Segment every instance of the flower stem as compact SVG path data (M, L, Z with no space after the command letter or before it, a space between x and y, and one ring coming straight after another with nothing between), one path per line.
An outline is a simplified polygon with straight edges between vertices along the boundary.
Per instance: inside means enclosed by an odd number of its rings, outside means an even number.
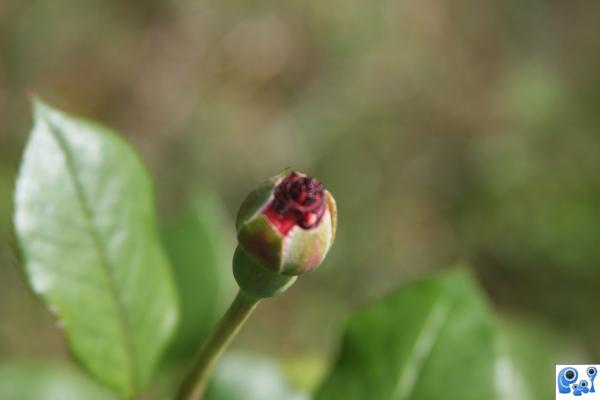
M240 290L227 311L218 324L212 334L203 345L198 354L193 366L184 380L177 397L178 400L199 400L203 398L211 374L219 358L255 308L260 300L249 296Z

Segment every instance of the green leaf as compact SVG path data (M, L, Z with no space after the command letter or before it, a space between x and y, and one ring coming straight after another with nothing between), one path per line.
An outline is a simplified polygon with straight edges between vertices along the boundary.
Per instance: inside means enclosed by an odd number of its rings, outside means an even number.
M71 367L62 363L52 362L12 362L0 364L0 399L9 400L116 400L117 396Z
M169 351L169 358L186 360L193 356L215 322L221 316L227 305L226 301L232 297L235 285L231 270L231 263L233 244L226 239L234 233L233 222L227 223L225 213L216 197L209 193L204 193L194 202L191 212L168 224L163 231L165 245L173 266L175 278L178 289L180 309L180 322L177 334Z
M155 366L173 331L177 320L177 301L169 266L160 244L156 227L152 184L139 158L121 138L104 128L86 121L68 116L37 101L35 107L35 122L24 156L16 187L14 223L25 261L26 274L34 290L42 296L63 326L70 346L77 359L99 380L117 389L125 396L138 392L147 384Z
M590 361L581 347L576 337L569 337L545 321L540 319L539 315L533 316L529 315L525 316L510 315L508 319L505 315L500 321L502 328L501 332L508 345L507 349L508 355L516 366L520 375L535 396L530 397L542 400L553 398L555 391L555 375L552 367L556 364L583 364Z
M497 334L495 323L475 283L463 272L455 272L444 276L417 282L404 287L382 301L359 312L350 319L339 358L333 370L318 392L315 399L353 399L434 400L447 398L464 400L529 398L518 379L511 360L505 356L504 344Z
M287 385L284 375L277 364L267 359L243 354L227 354L219 363L208 390L206 400L308 400L307 396L292 389Z

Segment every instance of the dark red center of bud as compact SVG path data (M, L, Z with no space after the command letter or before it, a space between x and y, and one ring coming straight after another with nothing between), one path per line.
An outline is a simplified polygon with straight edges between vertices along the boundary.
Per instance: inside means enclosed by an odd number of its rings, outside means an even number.
M275 227L285 236L296 224L303 229L311 229L319 224L325 212L326 206L324 199L324 189L322 184L313 177L304 176L292 171L275 189L273 201L267 208L264 214Z

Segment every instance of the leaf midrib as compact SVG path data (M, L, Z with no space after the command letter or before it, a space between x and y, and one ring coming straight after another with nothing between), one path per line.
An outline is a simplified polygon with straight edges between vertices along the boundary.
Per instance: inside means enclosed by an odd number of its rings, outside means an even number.
M125 351L125 356L128 367L127 379L132 390L135 391L137 387L137 380L133 369L134 359L134 350L133 343L130 333L130 324L126 314L124 302L119 293L106 249L94 223L94 215L93 210L86 197L83 186L76 173L75 161L64 138L62 136L46 118L45 123L51 134L56 140L64 155L68 174L75 190L78 201L79 201L86 225L97 253L100 260L101 269L105 275L111 295L116 313Z
M402 400L409 399L411 394L414 392L418 379L424 367L431 356L434 346L438 339L441 330L448 319L452 307L450 303L446 298L450 293L449 287L444 286L444 290L438 297L424 320L420 333L416 339L412 350L409 355L395 387L392 398L396 400Z

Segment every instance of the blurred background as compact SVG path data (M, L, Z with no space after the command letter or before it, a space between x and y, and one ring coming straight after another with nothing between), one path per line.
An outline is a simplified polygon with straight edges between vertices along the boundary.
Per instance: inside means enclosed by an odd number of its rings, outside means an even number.
M462 262L470 264L498 313L555 332L563 343L576 344L587 358L600 361L598 298L600 279L600 24L600 1L414 1L303 0L271 1L150 0L145 2L106 0L2 0L0 12L0 360L69 359L67 348L49 313L29 289L20 268L11 226L13 184L31 123L29 95L33 93L60 109L102 122L120 132L142 156L155 181L157 203L167 245L194 230L195 219L210 227L211 263L222 266L223 285L214 288L226 302L231 296L230 263L234 240L233 217L243 197L257 183L289 166L318 177L337 198L340 220L337 242L323 267L300 280L286 295L263 304L234 346L278 359L298 385L313 388L337 350L337 339L350 312L407 282ZM174 252L185 262L195 258L181 249Z

